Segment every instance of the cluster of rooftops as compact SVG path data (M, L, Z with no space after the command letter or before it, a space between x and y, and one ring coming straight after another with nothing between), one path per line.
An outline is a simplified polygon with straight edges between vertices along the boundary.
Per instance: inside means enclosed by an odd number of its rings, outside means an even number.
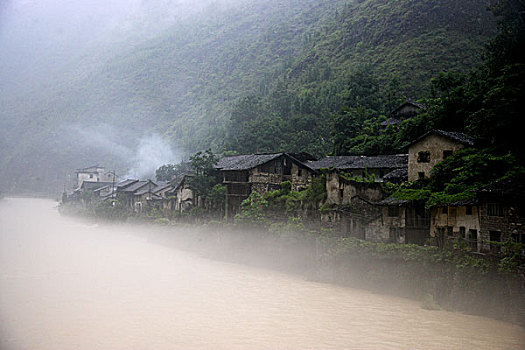
M419 137L407 145L408 154L365 156L328 156L318 159L305 152L297 153L284 152L265 154L250 154L222 157L215 166L216 179L226 187L224 214L226 218L233 218L240 210L242 201L255 191L261 194L279 188L284 181L290 181L293 190L300 191L309 187L314 177L322 172L326 173L326 199L323 204L331 209L322 213L323 224L338 225L343 232L370 240L421 244L429 237L441 237L443 232L470 238L474 250L481 251L489 248L486 242L516 236L519 241L525 241L525 232L521 231L522 219L518 218L510 224L494 221L494 217L499 219L503 213L514 213L510 206L501 205L502 201L521 202L525 196L525 181L508 180L482 187L475 198L447 205L459 209L453 213L448 211L444 218L438 207L429 214L412 201L386 197L379 182L395 182L412 181L431 176L433 166L462 148L474 146L473 138L462 133L439 130L432 130ZM155 204L165 210L183 211L191 207L205 204L193 191L187 180L192 175L192 171L167 181L127 179L118 182L113 173L105 173L103 168L97 166L77 170L79 183L78 193L95 192L97 199L104 200L120 196L131 209L141 212ZM344 209L350 205L358 211L359 215ZM355 178L367 176L367 181L354 181ZM480 215L468 214L476 210ZM391 209L398 206L402 211Z
M368 156L361 155L353 156L328 156L318 159L305 152L295 153L285 152L278 153L248 154L222 157L215 166L215 170L223 172L246 171L268 163L282 157L286 157L301 167L316 173L323 169L342 171L384 169L385 173L380 177L380 181L394 180L398 182L408 180L409 154L403 154ZM78 190L99 191L105 187L113 186L124 192L139 194L146 192L154 193L165 189L170 186L174 188L181 185L183 181L180 177L171 181L160 181L129 179L121 181L99 181L105 179L101 178L94 181L88 178L79 184ZM440 130L433 130L426 133L406 146L409 147L434 134L468 146L474 145L473 138L463 133ZM86 168L78 169L76 173L93 173L104 169L98 166L93 166Z

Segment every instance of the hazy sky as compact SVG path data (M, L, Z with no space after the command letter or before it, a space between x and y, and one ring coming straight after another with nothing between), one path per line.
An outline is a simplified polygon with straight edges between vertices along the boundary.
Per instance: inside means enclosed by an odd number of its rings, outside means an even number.
M45 73L59 68L65 63L74 62L76 55L84 53L86 49L99 45L131 38L138 40L152 36L174 23L177 19L199 10L215 0L44 0L0 0L0 81L0 92L3 85L11 83L15 88L17 83L25 77L33 80Z

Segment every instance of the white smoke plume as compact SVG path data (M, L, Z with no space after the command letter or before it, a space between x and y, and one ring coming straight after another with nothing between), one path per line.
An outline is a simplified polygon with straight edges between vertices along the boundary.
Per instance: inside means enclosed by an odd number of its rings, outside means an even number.
M175 153L168 142L157 134L152 134L140 140L138 147L133 156L129 173L126 177L137 178L141 179L150 177L154 174L156 169L165 164L178 162L179 160Z
M101 125L95 128L79 126L71 127L69 135L73 135L76 141L80 141L87 149L100 151L115 156L120 159L127 169L126 175L120 178L132 178L141 179L154 178L155 170L165 164L171 164L180 162L182 156L170 142L161 136L154 133L137 137L132 133L106 125ZM124 139L138 140L138 144L134 145L124 144Z

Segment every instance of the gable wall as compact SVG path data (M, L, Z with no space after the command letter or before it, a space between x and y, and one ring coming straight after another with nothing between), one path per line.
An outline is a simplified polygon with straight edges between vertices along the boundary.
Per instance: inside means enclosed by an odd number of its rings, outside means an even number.
M425 177L429 177L432 168L439 162L443 160L443 150L449 150L455 152L465 147L463 144L449 139L440 135L432 134L409 147L408 164L408 181L414 181L419 179L419 173L424 171ZM426 152L427 150L430 154L430 158L429 162L418 162L418 158L419 152Z

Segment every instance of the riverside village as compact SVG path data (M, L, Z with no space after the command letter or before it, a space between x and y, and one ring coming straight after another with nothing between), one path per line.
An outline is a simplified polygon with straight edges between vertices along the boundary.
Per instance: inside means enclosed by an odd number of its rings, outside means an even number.
M87 215L101 220L137 222L166 227L183 225L214 227L223 231L252 228L252 235L273 236L278 243L267 247L266 255L282 254L284 243L286 254L307 243L316 252L304 257L304 265L314 264L320 279L341 283L341 264L349 264L354 269L362 263L355 260L364 257L380 260L380 267L369 264L361 266L363 282L368 287L395 278L402 295L427 298L428 308L440 307L438 303L456 309L500 317L504 314L512 314L514 319L521 318L523 307L516 307L525 286L523 265L525 236L524 216L525 184L523 177L506 168L502 159L489 159L476 170L485 173L487 166L508 175L475 189L467 187L459 190L440 189L448 176L466 171L461 162L477 152L479 142L465 133L436 129L420 135L404 146L407 153L371 156L328 156L318 159L305 152L297 153L246 154L219 156L209 150L195 154L186 162L164 165L157 170L155 179L120 178L116 173L97 165L76 169L75 189L63 193L61 212ZM416 114L421 105L407 102L394 111L382 125L386 132L402 120ZM508 284L507 293L494 300L488 286L495 282Z

